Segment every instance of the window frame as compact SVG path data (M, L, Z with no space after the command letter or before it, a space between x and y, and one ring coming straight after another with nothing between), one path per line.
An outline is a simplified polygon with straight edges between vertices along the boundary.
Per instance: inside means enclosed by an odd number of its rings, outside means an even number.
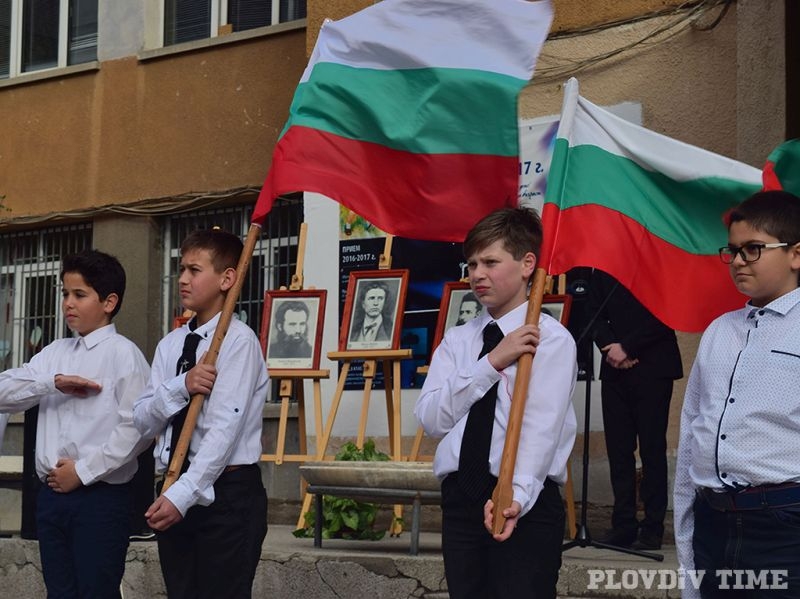
M0 80L12 79L33 74L63 69L72 66L69 62L70 49L69 26L69 19L72 0L59 0L58 8L59 12L58 27L58 49L55 65L24 70L22 65L23 45L24 10L23 5L26 0L10 0L11 10L10 14L9 59L9 71L7 76L0 76ZM85 64L92 61L85 61L74 64ZM98 30L99 28L99 3L98 5ZM95 49L100 44L96 40Z
M70 335L61 311L61 282L59 277L63 256L92 248L92 223L77 223L76 224L0 234L0 243L4 245L0 252L0 276L3 280L0 296L2 307L7 314L7 322L0 326L0 360L4 367L19 367L43 347L53 341ZM47 333L37 344L28 343L34 326ZM17 247L26 243L31 252L19 254L11 250L12 244ZM41 303L37 300L47 298L49 302Z
M157 22L158 28L154 40L157 48L168 48L215 38L233 33L241 33L228 30L228 20L229 4L228 0L211 0L211 5L208 36L196 40L179 42L165 46L165 38L166 0L150 0L157 3ZM280 0L273 0L271 4L271 24L266 26L247 30L252 31L283 24L280 20ZM287 22L299 21L303 19L293 19Z
M304 219L304 206L302 194L296 194L292 197L279 197L262 226L262 232L254 248L249 270L235 309L236 314L248 313L247 323L258 336L261 329L265 291L289 285L295 272L299 239L299 228ZM172 328L176 318L182 316L177 281L179 275L180 245L185 235L193 230L219 225L225 230L238 235L244 242L249 230L252 204L232 204L225 206L206 208L164 217L161 221L162 255L162 329L166 332ZM172 228L181 229L182 234Z

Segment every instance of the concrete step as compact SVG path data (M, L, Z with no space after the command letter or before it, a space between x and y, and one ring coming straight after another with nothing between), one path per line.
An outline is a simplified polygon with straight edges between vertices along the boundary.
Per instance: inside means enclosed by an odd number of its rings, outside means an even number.
M291 525L270 525L253 589L255 597L274 597L280 599L300 596L304 599L361 599L365 597L380 599L448 599L440 550L441 540L439 533L421 532L418 556L409 556L409 533L376 541L324 540L322 548L313 548L313 539L293 537ZM558 590L560 599L593 599L613 597L622 599L677 598L681 595L677 585L677 563L673 546L665 546L663 562L592 547L575 547L564 552ZM13 537L0 540L0 587L3 595L17 599L33 599L45 596L39 564L38 546L36 542ZM152 541L130 543L123 585L124 599L156 599L166 597L159 567L156 543Z

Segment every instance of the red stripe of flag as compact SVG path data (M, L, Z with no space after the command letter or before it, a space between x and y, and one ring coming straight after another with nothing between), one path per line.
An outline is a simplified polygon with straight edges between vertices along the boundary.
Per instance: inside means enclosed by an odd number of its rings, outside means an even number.
M560 211L554 204L548 203L544 205L543 218L546 238L556 234L555 244L558 248L552 257L550 273L561 273L577 266L592 266L607 272L615 277L626 287L660 320L674 329L690 332L700 332L721 313L743 307L747 298L737 291L731 279L727 266L723 264L717 255L701 255L691 254L653 235L639 223L619 212L598 205L588 204Z
M307 127L293 126L283 135L276 148L272 163L281 167L270 169L253 213L252 222L261 223L277 196L299 190L323 194L346 206L377 226L396 235L421 240L462 241L468 231L479 219L495 209L515 205L518 191L518 157L459 154L416 154L391 149L378 144L353 140ZM472 202L465 206L465 198Z

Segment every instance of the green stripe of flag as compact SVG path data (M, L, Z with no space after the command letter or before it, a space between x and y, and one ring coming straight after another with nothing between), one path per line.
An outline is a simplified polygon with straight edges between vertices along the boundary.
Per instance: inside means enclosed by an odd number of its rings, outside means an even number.
M291 114L284 131L294 125L306 126L351 139L376 143L396 150L429 154L445 154L449 153L518 156L516 109L517 96L526 81L502 74L465 69L427 68L400 70L384 70L357 68L330 63L317 63L307 81L298 87L290 110ZM447 136L440 135L443 130L449 131Z
M758 186L719 177L707 177L684 181L676 181L660 173L646 170L631 160L608 152L596 146L584 145L569 148L567 139L559 138L556 142L554 156L563 152L568 153L567 169L551 170L548 185L563 190L560 205L561 210L587 204L597 204L623 213L638 222L653 234L687 252L694 254L713 254L727 241L721 215L746 197L758 190ZM603 235L603 231L596 231L591 234Z

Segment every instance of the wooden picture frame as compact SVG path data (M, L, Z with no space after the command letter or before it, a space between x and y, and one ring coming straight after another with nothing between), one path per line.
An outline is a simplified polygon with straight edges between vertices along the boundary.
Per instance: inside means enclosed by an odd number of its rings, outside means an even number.
M570 311L572 300L572 295L566 294L546 294L543 296L542 309L542 313L548 314L557 320L566 327L569 321Z
M468 282L445 282L443 289L438 318L434 335L433 349L438 346L447 330L454 326L461 324L478 316L483 312L483 307L473 293ZM462 315L462 303L464 304Z
M400 338L409 274L407 268L393 270L378 270L352 271L349 276L339 339L339 351L350 351L384 349L396 350L400 348ZM363 338L365 334L369 337Z
M444 284L432 350L438 346L447 330L454 326L458 326L480 315L483 311L483 307L471 291L468 282L448 282ZM543 296L542 312L556 318L563 326L567 326L572 299L570 294L547 294Z
M320 366L321 343L327 294L327 290L303 290L299 291L277 290L267 290L265 296L260 338L267 368L278 369L318 370Z

